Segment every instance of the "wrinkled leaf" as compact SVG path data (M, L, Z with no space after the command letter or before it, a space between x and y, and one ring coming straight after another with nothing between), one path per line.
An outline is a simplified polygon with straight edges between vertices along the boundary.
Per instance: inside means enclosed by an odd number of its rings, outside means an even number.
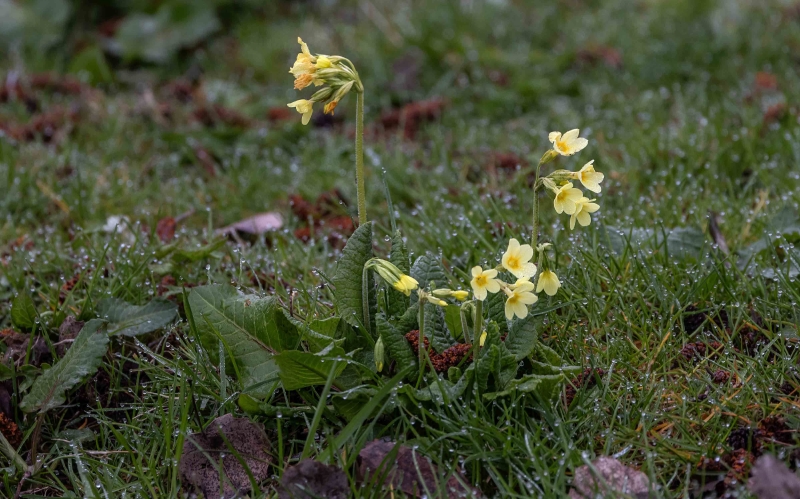
M110 335L117 334L127 336L134 336L159 330L169 324L177 317L178 309L174 303L164 300L154 300L142 306L133 305L116 298L102 299L98 304L97 311L99 317L109 322L108 330Z
M420 287L427 288L432 281L434 284L435 288L439 288L446 287L448 283L440 258L428 253L419 257L413 265L410 271L410 275L419 282ZM412 294L412 300L417 301L416 294Z
M508 322L505 316L505 295L501 292L489 294L483 305L488 315L488 320L494 321L498 326L500 334L508 332ZM479 332L475 334L481 334Z
M505 345L514 356L517 361L524 359L532 352L536 345L538 340L538 329L541 323L541 318L530 315L525 318L517 320L512 323L509 333L505 341Z
M270 443L261 427L247 418L236 418L231 414L226 414L214 420L203 432L189 435L184 443L179 468L182 483L185 489L199 489L205 497L223 498L228 499L245 495L252 490L250 473L257 484L269 478L270 450Z
M412 349L405 337L406 331L397 328L394 324L387 321L383 315L379 314L376 319L379 335L383 340L387 354L387 358L385 364L389 365L390 361L394 361L397 367L397 371L401 371L412 366L417 366L417 358L414 354Z
M461 321L460 305L450 304L445 309L445 321L447 328L451 333L452 337L455 339L463 339L463 329Z
M29 392L21 402L20 407L23 411L28 412L38 411L43 412L63 404L65 400L65 392L96 371L99 367L106 352L109 339L104 321L95 319L88 322L62 358L35 380Z
M210 285L192 289L188 300L192 322L204 347L214 361L219 361L219 340L223 341L229 360L226 365L234 373L238 367L241 382L250 395L265 396L271 392L277 380L278 368L273 358L273 353L296 348L300 338L296 327L285 315L273 298L261 298L255 295L241 295L230 285Z
M335 287L335 295L336 303L340 316L349 324L354 327L362 327L367 324L364 319L364 302L362 280L362 274L365 264L372 256L372 223L365 223L357 228L348 240L343 251L332 280Z
M455 343L446 325L443 308L430 303L425 303L425 330L424 335L431 343L431 345L438 354Z
M344 343L344 339L334 339L338 330L340 318L336 317L331 317L323 320L315 320L310 323L304 328L303 339L307 342L309 349L312 353L317 353L323 350L333 343L339 346Z

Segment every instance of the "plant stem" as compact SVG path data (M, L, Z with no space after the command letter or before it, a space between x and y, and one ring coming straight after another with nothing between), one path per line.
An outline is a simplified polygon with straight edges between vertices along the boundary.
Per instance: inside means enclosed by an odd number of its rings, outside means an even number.
M355 139L356 157L356 177L358 205L358 221L359 225L366 223L367 221L365 190L365 179L363 149L364 119L364 92L357 92L356 120L356 135Z
M482 300L475 300L475 308L473 336L473 347L472 349L473 363L475 367L475 377L474 375L476 396L475 405L476 414L478 414L480 402L480 386L479 381L477 378L477 367L480 339L483 333L483 323Z
M533 188L533 203L532 226L531 245L534 250L536 249L538 243L539 223L539 198L538 194L540 170L543 163L541 159L536 168L536 173Z
M418 327L419 325L418 344L418 353L419 373L416 385L417 389L420 386L422 381L425 367L425 358L424 335L424 315L425 303L422 298L422 296L419 296Z

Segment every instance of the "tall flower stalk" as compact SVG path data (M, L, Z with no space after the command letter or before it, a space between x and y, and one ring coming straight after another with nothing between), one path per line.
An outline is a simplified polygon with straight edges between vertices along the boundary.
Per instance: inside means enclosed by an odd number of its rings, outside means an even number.
M352 62L348 59L337 55L311 54L307 44L298 38L301 50L289 71L295 78L294 89L301 90L313 84L316 87L322 87L313 94L310 99L302 99L289 103L288 106L296 109L302 116L302 124L307 126L313 114L313 106L317 103L324 103L323 112L332 115L340 100L352 90L357 94L356 105L356 135L355 142L358 219L359 225L367 222L365 187L365 173L363 153L364 117L364 87Z

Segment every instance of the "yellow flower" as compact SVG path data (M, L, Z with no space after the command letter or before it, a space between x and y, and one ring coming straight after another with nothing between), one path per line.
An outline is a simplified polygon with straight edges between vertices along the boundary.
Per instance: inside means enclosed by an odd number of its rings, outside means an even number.
M509 285L510 290L515 290L519 289L525 291L531 291L534 289L534 285L530 281L530 277L524 277L519 279L514 283Z
M591 160L582 167L580 171L571 173L572 178L579 180L585 188L593 192L597 193L601 192L600 182L604 179L604 173L596 172L593 165L594 160Z
M549 135L549 140L553 145L554 150L560 154L566 156L570 156L585 148L588 144L588 140L584 138L578 137L579 133L579 129L574 129L562 134L559 132L551 132Z
M532 277L536 272L536 265L530 261L534 254L533 249L529 244L522 245L514 238L509 240L508 247L502 258L502 266L518 278Z
M594 203L595 199L589 199L585 197L581 197L576 203L576 208L575 212L571 214L570 223L570 229L574 229L576 219L581 226L588 226L591 221L590 213L593 213L599 210L599 205Z
M311 55L307 45L302 39L298 37L298 42L301 46L301 51L297 56L296 61L290 69L290 73L295 77L294 88L300 90L304 89L312 83L316 86L323 84L324 80L315 76L317 69L330 68L332 64L329 58L325 56L316 57Z
M516 288L513 290L506 289L506 293L508 297L505 304L505 315L508 320L512 320L515 315L522 319L528 315L528 310L527 305L535 303L539 298L531 292L532 283L530 289L526 286Z
M487 292L495 293L499 292L501 288L499 282L496 278L497 274L497 270L493 269L488 269L484 271L480 266L474 266L471 271L473 278L470 283L472 287L475 298L482 301L486 299L487 295Z
M301 99L288 104L288 107L295 108L298 112L302 114L302 124L306 126L309 122L313 111L312 107L313 107L314 102L309 100Z
M479 346L482 347L484 346L488 333L485 329L480 336L479 341Z
M452 292L452 297L459 301L463 301L467 299L469 296L469 292L465 290L456 290Z
M568 182L555 190L554 208L557 213L561 213L564 212L572 216L576 209L576 204L582 197L582 193L580 189L574 188L572 183Z
M418 285L418 281L411 277L405 274L401 274L398 280L391 285L398 291L401 292L407 296L410 296L412 290L417 289Z
M545 270L539 276L536 289L536 293L540 293L543 289L547 295L554 296L561 286L561 284L556 274L550 270Z

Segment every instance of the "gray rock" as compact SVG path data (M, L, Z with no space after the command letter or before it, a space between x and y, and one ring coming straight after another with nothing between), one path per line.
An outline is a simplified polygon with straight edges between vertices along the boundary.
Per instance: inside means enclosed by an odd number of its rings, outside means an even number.
M614 458L604 456L593 461L591 466L585 465L576 469L574 475L572 489L569 494L570 499L589 499L631 497L637 499L648 499L656 495L651 495L649 479L644 473L624 465Z

